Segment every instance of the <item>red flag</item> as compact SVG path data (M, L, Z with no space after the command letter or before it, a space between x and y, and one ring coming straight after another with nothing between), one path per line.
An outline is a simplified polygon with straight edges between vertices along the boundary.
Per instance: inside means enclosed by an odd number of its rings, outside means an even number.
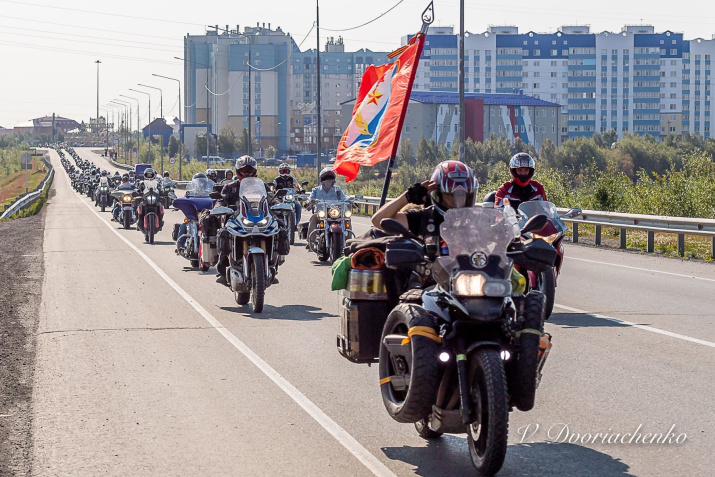
M372 166L391 157L396 153L405 114L424 41L424 34L417 34L403 50L395 62L379 66L372 65L365 71L356 100L351 121L343 135L337 150L334 172L345 176L348 182L355 179L361 166Z

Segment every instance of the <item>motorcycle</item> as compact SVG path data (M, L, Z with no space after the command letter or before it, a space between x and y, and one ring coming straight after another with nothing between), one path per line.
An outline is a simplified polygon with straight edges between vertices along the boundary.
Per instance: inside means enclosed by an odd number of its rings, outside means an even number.
M348 198L344 201L316 201L309 206L318 217L317 228L306 237L311 251L317 254L319 261L324 262L329 261L333 262L343 255L343 249L347 240L355 237L352 227L351 219L352 215L353 201L362 199L363 195ZM306 223L304 234L308 233Z
M159 199L159 192L158 181L154 180L143 181L145 191L142 195L141 199L137 208L138 216L143 216L143 222L139 223L137 229L144 233L145 243L154 244L155 234L162 229L162 222L160 216L163 216L164 208Z
M521 217L520 223L524 223L530 218L537 215L545 215L549 222L544 229L537 233L531 234L536 238L542 239L553 246L557 253L557 257L553 268L539 273L528 269L529 287L540 291L546 296L545 314L546 320L552 315L555 299L555 289L564 257L563 236L568 229L562 218L573 218L581 214L581 209L571 209L563 215L559 215L556 207L553 203L546 201L529 201L520 203L518 211Z
M448 250L433 261L425 259L427 246L394 219L384 219L381 224L384 230L402 236L386 246L385 261L387 268L412 271L414 289L400 296L399 303L386 317L379 348L379 383L384 404L391 417L400 423L413 423L422 438L435 438L444 433L467 433L471 461L481 475L493 475L502 467L507 449L507 434L510 406L526 411L532 409L544 364L551 346L551 337L543 332L544 295L535 289L526 294L520 293L524 278L517 279L515 288L514 263L528 264L532 268L553 266L555 251L542 240L529 238L527 234L541 229L547 223L544 216L531 217L520 230L513 209L460 208L446 211L440 234Z
M174 189L171 187L167 187L160 183L160 187L159 192L160 200L162 204L165 208L171 208L173 204L173 201L177 199Z
M285 211L287 205L281 204L270 206L264 183L259 178L245 178L240 183L238 208L237 212L228 207L218 207L212 210L211 216L225 216L225 225L219 232L219 249L230 249L226 280L232 291L237 304L244 305L251 301L254 314L262 312L265 299L265 291L275 280L278 266L283 263L290 249L285 228L281 234L282 223L271 212ZM282 196L286 192L279 190L275 197Z
M104 213L108 204L109 192L109 186L108 182L101 182L97 191L97 203L100 205L102 213L103 211Z
M136 208L134 202L134 197L135 191L131 190L114 190L110 195L115 199L115 203L113 211L114 217L117 222L121 223L124 229L129 229L137 220Z
M187 196L183 198L178 198L173 201L174 206L186 216L183 224L175 224L172 237L176 242L176 253L191 261L191 266L205 272L217 263L217 252L216 237L204 237L200 230L199 221L199 214L204 210L211 209L216 202L208 196L211 190L199 189L199 186L192 181L187 186Z

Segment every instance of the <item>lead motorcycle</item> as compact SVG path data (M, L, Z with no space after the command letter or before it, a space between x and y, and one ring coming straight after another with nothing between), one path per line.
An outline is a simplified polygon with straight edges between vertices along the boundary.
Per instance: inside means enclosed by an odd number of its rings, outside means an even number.
M481 475L493 475L502 467L507 448L507 435L510 406L526 411L532 409L545 360L551 345L550 336L543 333L544 297L538 290L523 294L513 288L515 280L512 270L515 262L527 265L532 269L552 266L555 258L554 249L542 240L529 238L528 233L540 230L547 223L544 216L532 217L520 231L514 209L459 208L446 211L440 234L448 249L448 255L439 256L433 261L426 259L425 245L394 219L385 219L381 224L384 230L404 237L387 245L384 258L389 269L412 270L411 282L414 288L400 297L399 303L388 315L384 325L379 352L379 381L384 404L391 417L400 423L413 423L422 438L436 438L445 433L466 433L472 462Z
M232 291L237 304L244 305L251 301L254 314L262 312L264 305L266 289L275 282L278 266L284 262L290 248L284 222L280 221L274 214L284 213L289 206L282 204L270 206L265 184L259 178L249 177L240 181L238 207L236 211L228 207L218 207L212 210L211 216L224 217L224 226L219 232L219 249L230 249L229 262L226 272L227 283ZM276 197L284 195L286 190L278 190Z
M132 190L118 190L113 191L110 195L114 198L115 201L113 209L114 220L122 225L124 229L128 229L137 221L136 207L134 202L136 191Z
M555 290L564 258L563 236L568 229L562 219L566 218L573 218L581 214L581 209L571 209L563 215L559 215L556 207L553 203L546 201L529 201L520 203L518 210L520 217L520 223L523 224L530 218L537 215L545 215L548 219L548 223L538 234L531 234L536 238L542 239L553 246L557 254L556 260L553 267L540 273L528 270L529 286L542 292L546 296L545 314L546 320L550 317L553 311L555 300Z

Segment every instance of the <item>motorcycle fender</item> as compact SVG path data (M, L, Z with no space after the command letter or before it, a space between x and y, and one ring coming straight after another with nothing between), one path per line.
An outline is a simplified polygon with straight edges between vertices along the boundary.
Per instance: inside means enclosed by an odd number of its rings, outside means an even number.
M490 348L494 348L498 350L502 350L502 345L496 342L492 341L478 341L469 345L465 353L467 355L471 354L474 351L480 348L488 347Z
M452 321L449 311L449 307L451 306L456 308L467 316L469 316L469 313L465 307L458 301L453 298L448 294L443 292L436 288L427 292L422 295L423 307L429 312L436 316L438 316L446 321ZM449 304L444 307L437 302L440 301L445 301Z
M336 223L330 225L330 232L333 233L341 233L343 232L342 228L342 224Z
M248 252L248 255L259 254L264 254L265 252L262 248L253 246L255 247L249 247L247 254Z

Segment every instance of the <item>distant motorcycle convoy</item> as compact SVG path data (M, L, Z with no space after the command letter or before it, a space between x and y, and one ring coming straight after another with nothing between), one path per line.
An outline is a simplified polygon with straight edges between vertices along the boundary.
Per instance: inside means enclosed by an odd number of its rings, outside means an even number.
M172 237L178 254L204 273L215 266L219 282L230 288L238 305L250 305L254 313L262 313L267 288L278 282L278 268L285 263L297 234L319 261L332 263L332 288L340 292L340 324L336 342L339 354L354 363L377 363L382 400L389 415L400 423L412 423L421 437L432 440L446 433L467 434L470 457L480 475L493 475L501 469L506 455L509 411L531 411L552 338L543 328L554 307L555 289L564 258L565 217L577 217L579 208L560 216L554 204L547 201L542 185L532 179L536 163L527 153L516 154L508 163L513 180L485 196L483 204L474 204L479 187L470 168L457 160L439 163L429 181L412 185L405 193L381 207L372 217L373 227L365 234L356 237L351 220L354 209L363 197L346 195L335 185L336 175L329 167L319 173L320 184L308 196L284 163L275 182L265 183L257 177L257 162L250 156L242 156L220 182L215 174L196 174L186 186L185 197L177 198L168 171L159 178L149 164L139 164L130 173L109 175L67 147L74 164L57 148L74 190L91 198L102 211L111 208L113 220L126 230L135 225L150 245L164 226L164 210L172 207L184 213L184 221L173 225ZM302 209L312 212L307 221L301 223Z

